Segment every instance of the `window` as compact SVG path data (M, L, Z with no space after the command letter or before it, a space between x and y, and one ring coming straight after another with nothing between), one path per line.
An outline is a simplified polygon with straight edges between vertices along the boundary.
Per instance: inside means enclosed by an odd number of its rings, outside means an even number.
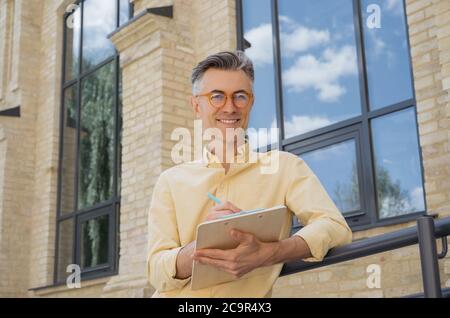
M255 1L246 1L242 3L247 13L246 18L244 21L245 27L250 32L245 36L248 40L253 42L264 41L264 50L255 51L254 46L248 48L247 52L253 59L255 71L255 76L258 80L254 84L254 90L258 92L257 99L258 111L251 114L249 126L256 129L267 128L277 128L276 111L276 95L274 83L274 71L273 64L274 58L273 49L270 0L259 0L257 5ZM267 146L271 140L258 140L261 146ZM259 136L253 136L249 133L250 138L258 138ZM273 139L278 139L278 136Z
M106 36L129 19L131 15L131 7L127 0L85 0L76 2L74 10L64 15L64 38L62 100L57 211L57 235L56 246L55 283L64 282L67 276L66 269L69 264L76 264L80 266L82 279L112 274L117 270L117 236L119 205L121 106L121 82L118 53Z
M413 86L404 0L341 0L338 4L328 0L237 0L238 34L238 48L245 50L255 65L255 101L249 126L256 129L276 127L280 128L279 148L300 156L318 176L328 193L354 230L399 222L415 217L426 212L423 187L423 175L416 119L416 105Z

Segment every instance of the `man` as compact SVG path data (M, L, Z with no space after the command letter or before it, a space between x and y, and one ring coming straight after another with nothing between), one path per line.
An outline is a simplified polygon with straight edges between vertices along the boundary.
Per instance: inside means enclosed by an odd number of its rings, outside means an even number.
M261 155L255 163L245 159L252 153L248 143L226 134L228 130L247 129L250 113L254 103L253 90L254 72L252 63L242 51L218 53L210 56L196 66L192 73L193 94L191 102L196 118L201 120L204 129L214 129L220 131L222 138L216 138L205 147L203 160L179 165L167 170L161 174L154 189L149 215L149 243L147 272L150 283L156 290L154 297L268 297L284 263L292 260L321 261L330 248L351 242L352 234L345 220L328 195L317 178L302 159L289 153L278 151L272 151ZM259 207L271 207L276 205L286 205L297 217L304 227L290 238L276 242L261 242L251 234L232 230L230 236L240 245L230 250L195 250L196 226L206 220L214 220L222 216ZM192 292L189 284L193 261L214 266L241 279ZM277 155L279 165L277 170L269 174L261 172L261 165ZM209 191L221 199L223 204L214 206L206 195ZM259 276L242 277L255 269L263 270ZM292 221L290 217L285 220L284 232L289 233Z

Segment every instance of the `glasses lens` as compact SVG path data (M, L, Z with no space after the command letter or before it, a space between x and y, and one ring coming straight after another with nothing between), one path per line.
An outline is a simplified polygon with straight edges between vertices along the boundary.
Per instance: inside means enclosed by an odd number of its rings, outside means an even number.
M211 104L215 107L222 107L225 103L226 98L225 94L219 93L215 93L210 96L210 98Z
M237 93L233 95L233 99L236 106L242 108L247 107L249 103L250 99L249 95L243 92L239 93Z

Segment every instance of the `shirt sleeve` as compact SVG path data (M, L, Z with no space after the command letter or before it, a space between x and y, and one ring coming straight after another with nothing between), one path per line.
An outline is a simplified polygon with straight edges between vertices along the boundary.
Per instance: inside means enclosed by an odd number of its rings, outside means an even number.
M182 247L179 238L175 211L169 187L163 173L159 178L154 188L153 194L148 216L148 243L147 266L147 277L151 285L160 292L165 292L182 288L189 282L190 278L184 279L176 279L176 262L177 256Z
M293 164L289 171L291 177L286 196L286 204L291 211L295 214L300 222L304 227L294 234L299 236L304 239L311 251L312 257L305 259L305 261L322 261L329 249L340 245L349 244L352 240L352 233L346 221L326 191L317 177L302 159L295 157Z

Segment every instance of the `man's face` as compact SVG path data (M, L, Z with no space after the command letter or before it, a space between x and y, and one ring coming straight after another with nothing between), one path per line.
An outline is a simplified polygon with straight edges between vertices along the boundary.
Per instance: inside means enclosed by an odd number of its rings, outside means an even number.
M250 78L241 70L236 71L216 69L212 68L207 70L204 74L200 84L200 90L199 95L207 94L213 92L222 92L228 96L225 105L220 108L215 107L210 104L208 96L191 97L191 103L197 118L202 120L203 129L214 128L219 128L224 138L226 138L226 128L236 129L239 128L246 129L248 125L250 112L253 105L253 101L246 107L237 107L231 97L234 93L245 92L252 93L252 84Z

